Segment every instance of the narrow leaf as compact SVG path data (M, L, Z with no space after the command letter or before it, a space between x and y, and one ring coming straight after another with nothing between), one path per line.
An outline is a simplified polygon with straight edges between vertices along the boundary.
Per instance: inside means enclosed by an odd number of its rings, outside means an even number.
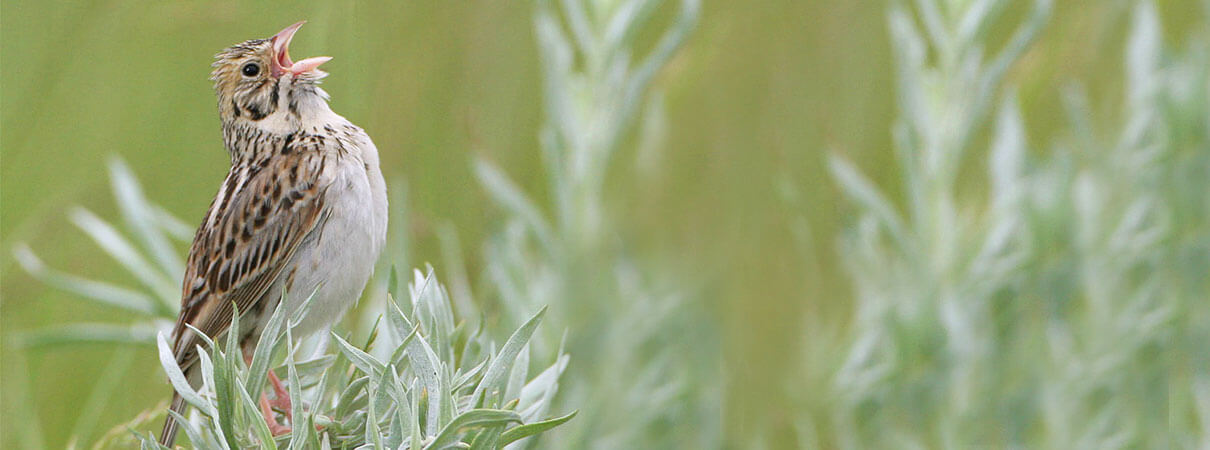
M335 338L342 353L349 358L352 363L360 370L367 375L376 375L385 369L385 364L379 361L367 353L350 344L333 332L331 336Z
M480 400L492 395L494 391L503 394L503 384L517 356L528 343L546 310L545 305L541 310L513 333L502 348L500 352L492 362L480 383L476 388L472 396L472 404L477 404Z
M458 435L466 429L479 427L502 426L512 423L520 423L520 418L514 411L485 409L475 409L462 414L456 417L447 425L441 431L433 441L425 449L438 449L455 441Z
M160 309L152 298L139 292L103 282L86 279L47 268L26 244L17 244L14 249L15 258L25 271L32 276L49 285L81 296L106 305L148 316L161 316Z
M562 417L521 425L507 430L501 435L499 444L502 446L524 438L536 435L552 429L569 421L577 415L579 411L574 411Z

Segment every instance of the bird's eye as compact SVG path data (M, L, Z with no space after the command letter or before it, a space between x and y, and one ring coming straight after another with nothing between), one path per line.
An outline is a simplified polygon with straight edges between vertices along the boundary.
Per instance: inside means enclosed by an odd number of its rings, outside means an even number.
M241 70L244 76L253 77L259 74L260 70L260 66L255 63L248 63L243 66Z

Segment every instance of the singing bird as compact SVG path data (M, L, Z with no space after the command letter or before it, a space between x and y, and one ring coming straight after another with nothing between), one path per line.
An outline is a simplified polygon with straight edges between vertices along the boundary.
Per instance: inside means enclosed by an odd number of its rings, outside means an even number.
M192 384L200 384L197 347L201 340L187 324L213 338L238 339L246 359L250 359L251 351L279 301L288 314L313 295L308 312L292 333L299 338L328 327L359 299L384 244L387 225L387 196L376 147L365 132L329 108L328 95L317 85L327 74L317 68L331 57L315 57L293 62L288 53L289 42L305 21L290 26L270 38L244 41L217 54L211 75L217 95L224 144L231 157L231 166L193 240L183 283L181 308L173 333L173 349L176 361ZM278 377L269 372L276 396L271 402L264 393L259 401L266 421L276 434L289 430L275 418L271 405L289 414L289 398ZM179 424L170 416L165 422L159 442L171 447ZM232 321L233 304L240 314L240 336L225 336ZM182 414L186 404L175 391L170 409Z

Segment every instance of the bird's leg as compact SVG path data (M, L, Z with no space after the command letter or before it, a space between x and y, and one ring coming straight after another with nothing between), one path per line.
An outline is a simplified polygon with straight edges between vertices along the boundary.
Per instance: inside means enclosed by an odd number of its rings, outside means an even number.
M270 403L266 395L262 392L259 403L262 413L270 432L274 436L278 436L286 434L292 431L291 427L283 425L278 422L270 405Z
M291 406L288 393L277 376L271 368L268 372L268 376L275 392L275 400L271 402L268 398L266 393L262 392L260 396L259 405L264 419L272 435L277 436L289 433L292 431L291 427L284 425L278 422L274 414L273 407L277 407L282 410L285 416L292 421L291 412ZM251 365L252 354L246 350L244 353L246 364ZM284 409L282 406L284 402Z
M284 387L280 379L273 370L268 371L268 378L275 392L275 398L269 404L280 411L292 422L292 405L289 393Z

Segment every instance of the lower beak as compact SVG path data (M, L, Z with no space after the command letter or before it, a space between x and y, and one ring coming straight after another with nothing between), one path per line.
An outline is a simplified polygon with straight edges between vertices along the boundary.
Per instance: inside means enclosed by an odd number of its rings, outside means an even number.
M291 61L288 52L288 46L297 30L306 22L305 20L296 23L282 30L271 38L273 50L272 72L273 76L280 76L286 73L300 74L314 70L322 64L333 58L325 56L307 58L296 62Z

